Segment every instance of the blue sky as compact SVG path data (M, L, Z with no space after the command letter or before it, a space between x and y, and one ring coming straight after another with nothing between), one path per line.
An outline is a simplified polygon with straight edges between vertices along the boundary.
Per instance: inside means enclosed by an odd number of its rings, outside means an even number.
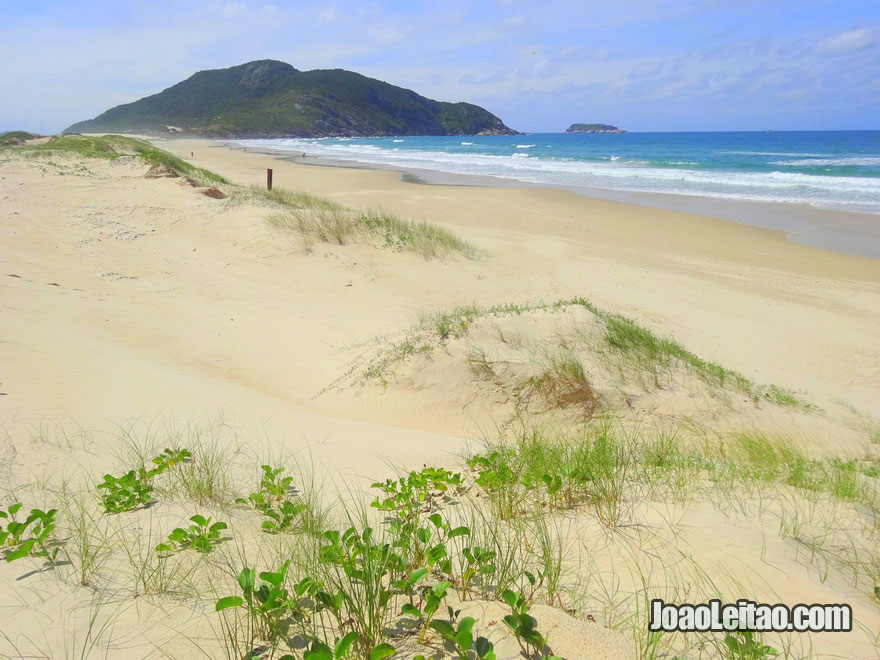
M635 131L693 130L880 129L880 0L593 0L393 2L289 2L285 0L2 0L0 27L0 129L22 128L52 133L113 106L160 91L201 69L220 68L262 58L281 59L300 69L345 68L397 84L438 100L465 100L483 105L517 130L559 132L574 122L607 122Z

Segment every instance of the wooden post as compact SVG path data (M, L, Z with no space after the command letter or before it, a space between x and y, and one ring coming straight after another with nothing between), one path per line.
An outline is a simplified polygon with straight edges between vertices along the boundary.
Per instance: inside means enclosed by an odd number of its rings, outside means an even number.
M273 171L270 167L268 170L267 168L267 190L271 191L272 190L273 178Z

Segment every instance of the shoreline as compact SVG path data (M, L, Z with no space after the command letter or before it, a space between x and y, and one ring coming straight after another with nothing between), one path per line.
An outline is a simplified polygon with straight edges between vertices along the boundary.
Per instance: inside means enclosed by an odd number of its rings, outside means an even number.
M210 139L218 144L234 150L269 155L294 164L393 172L398 173L402 182L426 185L501 188L531 188L567 191L588 199L599 199L732 221L738 224L782 232L789 242L849 255L880 260L880 215L824 208L789 202L770 202L668 193L623 191L612 189L537 183L489 175L460 174L434 170L313 156L306 153L303 158L282 150L246 148L232 142Z

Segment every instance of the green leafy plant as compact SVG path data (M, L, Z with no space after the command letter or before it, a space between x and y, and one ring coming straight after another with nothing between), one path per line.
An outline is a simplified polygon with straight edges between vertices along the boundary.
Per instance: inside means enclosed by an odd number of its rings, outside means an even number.
M412 518L422 511L429 512L433 511L434 501L451 490L462 486L462 475L442 468L426 467L419 472L411 471L407 477L401 477L396 480L390 479L372 484L372 488L380 489L384 494L384 498L378 496L371 506L383 511L394 511L404 518Z
M391 645L387 643L382 643L373 647L369 652L369 660L383 660L394 655L396 652L395 648Z
M778 651L769 646L764 644L756 638L754 631L742 630L729 632L724 639L724 644L728 652L728 657L737 660L761 660L778 655Z
M535 620L527 612L527 605L526 600L520 593L509 590L505 590L501 595L502 600L511 607L512 613L504 617L503 621L512 632L517 640L524 654L529 658L537 657L552 660L555 656L545 654L545 650L549 650L547 640L537 629Z
M463 548L462 552L465 562L458 585L462 600L466 600L470 592L471 586L475 578L487 578L495 573L496 569L494 562L497 556L497 552L478 546Z
M474 483L488 494L496 506L501 519L508 519L518 513L519 499L516 487L518 483L517 475L512 463L516 456L513 450L494 450L485 455L474 455L465 462L470 468L476 472Z
M458 660L471 660L470 652L472 648L478 660L496 660L493 644L484 637L474 638L472 632L475 621L473 617L465 617L456 625L447 621L436 620L431 623L431 628L435 630L443 639L454 647ZM415 660L424 660L424 656L417 656Z
M274 468L268 465L261 466L263 474L260 484L260 489L257 494L257 499L280 501L291 491L292 487L293 478L289 476L282 478L281 473L285 471L285 467L280 467ZM252 494L251 498L254 499Z
M257 586L255 569L244 567L237 578L242 594L241 596L228 596L216 601L215 610L219 612L232 608L244 608L252 628L262 639L273 640L283 637L289 628L289 616L297 606L295 600L290 597L284 585L290 562L286 560L276 572L261 572L259 576L261 583Z
M448 552L447 545L453 539L470 534L470 529L464 525L454 528L444 521L440 513L434 513L426 518L419 517L410 519L395 518L391 521L388 528L393 540L393 546L405 560L405 569L411 569L415 567L426 566L434 571L452 577L453 565Z
M120 477L115 477L109 474L104 475L104 480L96 487L101 491L105 491L101 495L101 501L106 513L119 513L129 511L137 507L149 504L152 500L152 493L153 487L151 483L152 471L148 472L143 469L129 471Z
M179 463L187 462L192 459L192 455L190 451L184 448L178 449L172 449L166 448L158 455L152 459L152 463L157 466L151 471L153 476L160 474L169 468Z
M189 519L193 524L185 528L175 528L168 537L168 542L157 545L155 550L159 553L170 553L180 550L190 548L204 554L210 553L215 545L221 541L221 531L227 529L227 523L220 521L211 523L211 517L206 518L200 515L194 515Z
M415 609L414 616L421 617L420 613L414 602L416 592L415 588L418 582L428 574L428 569L423 567L412 572L408 577L397 580L391 582L391 587L396 589L409 598L409 606ZM403 608L407 608L406 604Z
M44 510L33 508L23 522L17 519L17 513L22 508L22 503L16 503L7 507L6 511L0 510L0 521L6 521L5 525L0 525L0 550L3 554L4 559L9 562L28 556L41 557L51 564L55 562L59 549L58 544L51 541L51 537L55 529L55 524L56 509Z
M372 528L366 527L359 531L353 526L341 533L335 530L326 531L323 536L325 543L320 549L319 558L325 566L325 580L329 588L323 590L339 613L344 610L350 625L359 635L357 644L360 656L367 657L376 646L382 643L385 628L389 622L390 613L388 605L393 594L389 584L394 575L402 573L405 563L390 543L374 541Z
M422 620L418 638L419 643L423 645L428 630L431 624L433 618L447 594L448 590L451 585L451 581L443 581L430 586L424 587L421 591L421 598L420 607L411 603L404 604L401 609L401 614L409 615Z
M263 510L283 500L292 489L293 478L289 476L285 477L279 476L285 471L284 467L273 468L269 465L264 465L260 467L263 472L258 490L252 493L246 498L238 498L234 501L239 504L250 505L259 510Z
M287 531L293 528L299 516L306 508L304 503L294 501L287 498L293 489L292 484L293 478L289 476L285 477L280 476L286 468L265 465L261 466L263 473L258 490L252 493L246 498L237 498L236 503L252 506L261 512L266 519L262 524L262 529L268 533L278 533Z
M303 660L341 660L349 656L354 644L358 639L357 633L351 632L341 638L336 640L332 648L322 641L315 639L308 650L303 654ZM369 650L369 660L383 660L393 655L396 651L390 644L382 643ZM293 655L285 655L279 660L296 660Z
M288 500L282 500L277 507L267 506L261 509L262 513L267 519L262 522L261 528L268 533L278 533L290 530L294 525L299 515L305 508L305 504Z
M325 643L317 639L313 640L310 649L306 650L302 660L341 660L347 657L352 647L358 636L356 632L350 632L341 638L336 640L332 648Z

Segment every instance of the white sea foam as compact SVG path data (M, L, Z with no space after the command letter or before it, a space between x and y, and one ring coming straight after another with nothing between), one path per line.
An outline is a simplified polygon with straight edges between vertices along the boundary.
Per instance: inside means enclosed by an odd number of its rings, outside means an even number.
M400 143L406 141L402 139L394 139L393 142L396 143Z
M846 166L875 166L880 165L880 158L874 157L846 157L842 158L815 158L775 161L770 162L774 165L802 167L823 167Z
M515 146L518 149L523 149L532 148L536 146L535 144L519 145L519 144Z
M723 171L674 166L676 161L665 163L673 167L659 167L647 161L617 159L596 161L552 157L518 152L511 154L468 153L414 149L390 149L362 143L312 139L290 139L286 140L239 140L242 146L304 152L317 156L371 163L393 167L409 167L461 174L488 175L541 184L596 187L616 190L667 193L765 201L792 202L880 213L880 177L825 176L783 171L764 172Z
M468 146L473 145L473 142L460 142L460 144L464 146Z
M723 151L724 154L743 155L774 156L797 157L820 157L824 154L802 153L780 152L750 151Z

